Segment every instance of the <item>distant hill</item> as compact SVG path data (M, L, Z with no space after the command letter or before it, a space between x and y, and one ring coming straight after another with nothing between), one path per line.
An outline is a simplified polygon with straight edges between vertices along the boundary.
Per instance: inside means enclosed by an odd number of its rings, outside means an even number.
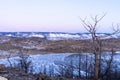
M3 36L18 37L38 37L43 38L49 40L77 40L90 39L91 37L89 33L69 33L65 32L67 33L63 32L0 32L0 35ZM112 38L120 38L120 34L116 34L108 37L105 37L105 39ZM98 36L105 36L109 35L109 33L97 33Z

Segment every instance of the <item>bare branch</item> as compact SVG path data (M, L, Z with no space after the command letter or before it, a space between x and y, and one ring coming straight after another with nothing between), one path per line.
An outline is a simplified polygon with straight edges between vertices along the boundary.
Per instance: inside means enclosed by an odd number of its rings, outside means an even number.
M80 17L80 19L82 23L82 24L86 30L90 32L91 30L91 26L93 25L88 25L86 21L86 17L85 19L81 19Z
M106 14L102 15L104 16L98 17L98 15L94 16L95 17L91 16L91 18L94 23L93 23L85 20L88 18L82 19L80 17L81 23L82 21L82 24L87 31L91 33L95 33L97 30L97 26L100 20L101 21L103 19Z
M120 33L120 28L119 24L116 24L116 28L112 23L112 27L114 32L111 34L115 34Z

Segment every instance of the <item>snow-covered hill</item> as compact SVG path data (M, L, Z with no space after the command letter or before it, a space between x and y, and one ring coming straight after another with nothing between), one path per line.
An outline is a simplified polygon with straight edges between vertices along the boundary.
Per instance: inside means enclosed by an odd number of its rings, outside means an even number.
M86 39L90 39L91 37L92 36L88 33L70 33L56 32L0 32L0 35L3 36L19 37L37 37L44 38L50 40L63 40L68 39L66 40L70 39L77 40ZM120 38L120 35L118 34L114 35L108 37L104 37L107 38ZM98 33L98 36L106 36L110 34L104 33Z

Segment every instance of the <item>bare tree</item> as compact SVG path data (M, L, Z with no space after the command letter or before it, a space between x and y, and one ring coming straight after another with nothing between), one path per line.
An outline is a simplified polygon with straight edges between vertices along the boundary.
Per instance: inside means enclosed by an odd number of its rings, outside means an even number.
M86 53L86 64L85 62L86 68L86 80L88 77L88 55Z
M7 57L7 59L9 63L11 68L13 67L11 61L10 62L11 53L12 53L11 51Z
M81 78L81 64L82 58L81 60L82 55L80 53L79 55L78 59L79 57L78 66L78 77Z
M49 64L49 76L52 77L54 76L54 67L52 63L50 66Z
M98 77L99 74L99 69L100 71L99 67L100 68L99 62L100 64L99 58L100 60L99 55L101 53L101 49L102 45L101 42L102 40L101 39L105 37L108 37L106 36L98 36L97 33L98 23L104 18L106 14L104 14L104 15L100 17L97 15L93 17L91 15L91 21L92 19L93 23L89 21L86 21L86 19L81 19L82 23L82 24L87 31L91 34L91 39L92 53L94 53L95 58L94 61L94 80L98 80L99 76ZM119 30L119 25L117 25L117 29L116 30L113 25L113 28L114 32L113 33L108 36L110 36L117 33Z
M106 55L103 55L104 58L100 60L104 61L102 63L103 65L106 64L106 67L104 67L104 71L105 72L101 73L101 76L102 80L104 80L104 77L107 77L105 78L109 80L111 76L110 75L112 67L112 63L114 58L114 54L115 52L112 48L111 53L112 54L109 54L109 59L105 58L108 57L108 55L104 56ZM115 72L114 71L114 73L115 73Z
M92 46L92 50L95 56L95 60L94 69L94 79L97 80L98 80L99 64L99 55L100 49L99 44L100 40L96 34L96 31L98 30L96 30L99 22L102 20L105 15L101 16L103 17L98 18L97 14L95 17L91 17L91 19L95 22L93 24L88 21L84 20L81 19L82 22L85 29L90 33L92 38L91 37L92 43L91 42Z
M20 59L18 60L19 64L18 62L18 68L19 68L25 72L26 73L28 73L30 71L30 67L32 70L31 65L32 64L31 60L28 59L30 58L28 54L27 56L25 55L24 55L22 50L20 50L19 55Z

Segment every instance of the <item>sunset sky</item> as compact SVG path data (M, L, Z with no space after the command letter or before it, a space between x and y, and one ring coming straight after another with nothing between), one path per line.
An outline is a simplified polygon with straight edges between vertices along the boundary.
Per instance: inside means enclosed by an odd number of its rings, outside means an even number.
M115 23L120 23L120 0L0 0L0 31L3 32L8 32L25 31L31 31L36 32L34 31L41 32L85 32L85 29L82 27L81 22L79 18L83 18L92 16L97 15L101 16L102 15L105 13L106 13L106 15L102 21L100 22L99 29L100 32L110 32L111 26L112 23L117 24ZM88 19L89 21L89 18Z

